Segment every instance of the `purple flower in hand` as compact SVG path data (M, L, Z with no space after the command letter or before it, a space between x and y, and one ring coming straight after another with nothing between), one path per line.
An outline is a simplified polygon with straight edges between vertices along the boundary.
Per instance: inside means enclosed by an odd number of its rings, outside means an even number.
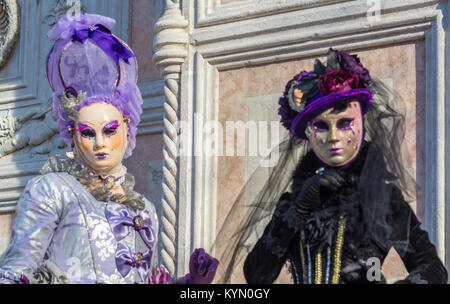
M153 275L150 272L149 277L149 284L172 284L172 280L170 275L168 271L163 267L161 266L161 267L156 269Z
M209 284L213 281L219 262L218 260L213 257L209 255L201 248L195 249L190 258L189 267L189 273L185 277L185 284Z

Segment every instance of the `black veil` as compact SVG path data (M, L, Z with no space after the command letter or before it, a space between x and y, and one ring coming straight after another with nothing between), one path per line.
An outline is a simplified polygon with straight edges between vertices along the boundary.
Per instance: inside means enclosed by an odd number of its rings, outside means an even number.
M392 191L396 188L400 189L407 202L415 202L416 196L415 189L415 180L403 165L408 164L409 155L402 143L405 135L405 109L404 104L396 94L380 80L372 79L369 86L373 96L373 101L369 110L364 117L364 140L369 143L367 153L359 179L358 188L363 201L362 208L365 233L370 234L377 244L383 248L391 233L390 228L386 221L386 215ZM294 182L293 175L298 163L309 153L310 147L308 142L300 140L289 135L275 148L278 155L278 163L271 168L267 179L262 184L260 178L261 172L268 169L260 166L254 172L240 192L217 234L211 250L215 250L220 262L216 277L215 283L245 283L242 267L246 257L263 233L264 229L270 221L276 206L282 194L291 190ZM408 235L405 240L401 240L395 247L407 249ZM248 199L247 194L249 190L256 194L254 199Z

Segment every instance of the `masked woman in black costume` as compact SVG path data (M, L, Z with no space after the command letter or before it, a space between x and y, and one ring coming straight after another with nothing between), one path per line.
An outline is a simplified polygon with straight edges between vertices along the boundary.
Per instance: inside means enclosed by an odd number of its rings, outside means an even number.
M376 274L371 267L383 262L392 246L398 252L409 273L408 277L398 282L409 283L447 283L447 273L433 246L408 203L415 200L414 181L406 172L403 163L401 148L404 132L403 117L391 106L396 99L380 81L372 79L356 55L330 49L326 66L316 59L313 71L299 73L288 83L284 95L279 99L281 122L293 135L280 145L281 157L254 203L246 206L248 215L224 247L231 248L220 259L225 268L220 281L229 283L238 265L245 259L243 266L245 278L248 283L271 283L276 280L284 264L289 261L294 282L300 284L324 284L386 282L382 276ZM244 199L240 196L225 222L228 223L242 208ZM266 226L261 235L257 235L261 222ZM217 239L221 239L227 229L226 223ZM294 164L291 174L289 164Z

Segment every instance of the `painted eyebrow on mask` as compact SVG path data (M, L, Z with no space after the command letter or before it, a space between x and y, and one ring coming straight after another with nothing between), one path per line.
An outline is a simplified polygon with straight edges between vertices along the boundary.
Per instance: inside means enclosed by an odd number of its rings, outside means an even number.
M78 123L78 127L80 128L74 129L74 131L79 131L81 136L88 139L93 138L95 138L96 134L95 130L86 124L84 123Z
M112 136L116 134L119 126L120 126L118 120L112 120L105 125L102 130L102 134L105 136Z
M90 126L84 123L79 122L78 125L79 128L77 129L73 129L76 131L81 131L85 130L92 127L90 127Z

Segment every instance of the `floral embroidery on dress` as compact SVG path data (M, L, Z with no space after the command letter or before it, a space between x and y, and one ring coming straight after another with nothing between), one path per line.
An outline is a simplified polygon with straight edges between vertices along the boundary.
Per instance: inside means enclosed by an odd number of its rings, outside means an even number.
M97 215L90 215L88 218L89 225L91 228L91 240L95 247L97 248L99 257L102 262L106 261L109 257L113 255L115 250L115 246L108 222L103 219Z
M101 240L97 241L94 243L95 245L98 249L98 255L103 263L107 258L109 258L114 252L114 247L115 247L110 238L105 240Z
M110 237L110 230L109 225L106 221L99 217L95 215L91 215L89 218L89 224L92 228L92 240L99 239L106 239Z

